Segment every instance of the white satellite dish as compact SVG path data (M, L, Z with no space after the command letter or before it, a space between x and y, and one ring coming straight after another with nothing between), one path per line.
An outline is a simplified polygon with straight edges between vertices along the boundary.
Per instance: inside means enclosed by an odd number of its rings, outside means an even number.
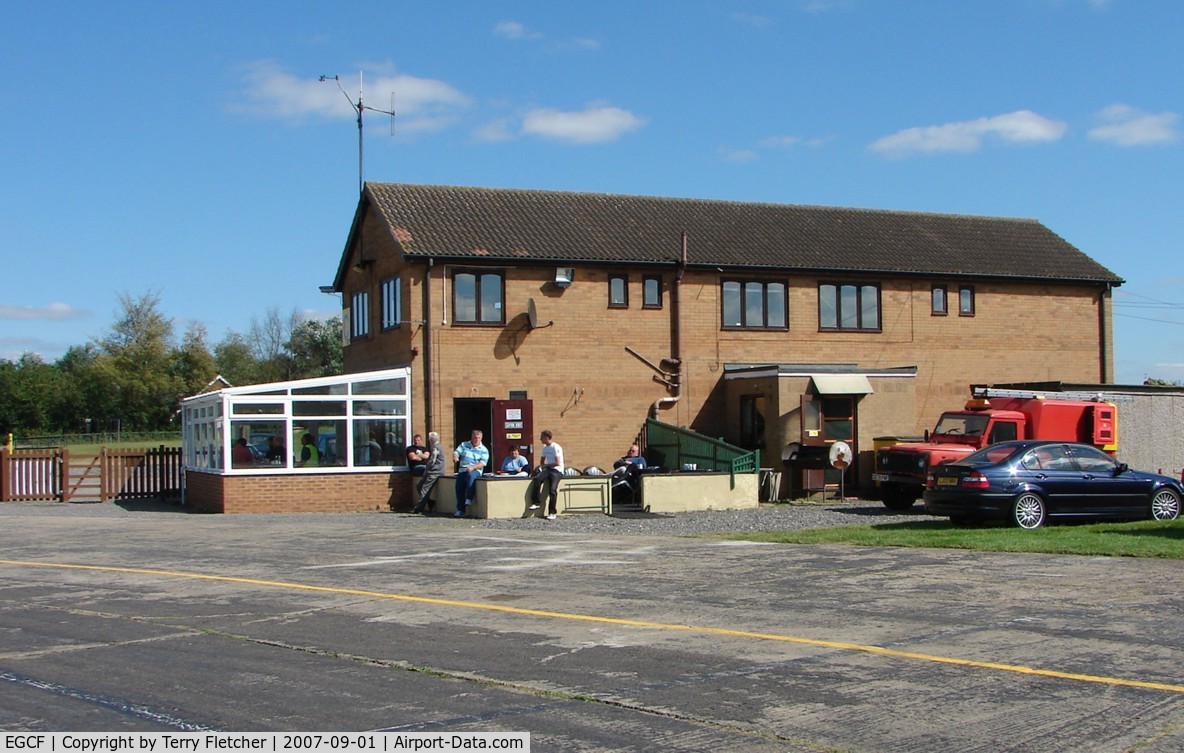
M833 468L842 470L848 467L851 463L853 456L852 448L846 442L840 441L836 441L831 445L829 453L829 461Z

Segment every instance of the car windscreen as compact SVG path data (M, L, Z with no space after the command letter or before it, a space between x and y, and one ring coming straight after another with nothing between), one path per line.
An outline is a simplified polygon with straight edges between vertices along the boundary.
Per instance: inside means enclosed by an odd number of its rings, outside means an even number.
M968 414L948 413L942 415L933 433L941 435L954 435L977 436L982 435L988 423L988 416L980 414Z
M1003 462L1009 459L1018 451L1018 447L1011 445L994 445L978 451L959 461L959 464L968 465L978 465L995 464Z

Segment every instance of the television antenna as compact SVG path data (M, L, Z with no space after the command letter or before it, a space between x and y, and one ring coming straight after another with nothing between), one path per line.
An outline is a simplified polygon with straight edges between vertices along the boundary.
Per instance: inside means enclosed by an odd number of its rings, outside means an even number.
M319 82L334 81L356 114L358 130L358 149L359 195L363 192L364 185L363 164L363 112L370 111L391 116L391 129L393 135L394 129L394 92L391 93L391 110L383 110L363 104L363 72L359 70L359 87L356 103L345 90L338 75L329 76L324 74L319 77Z

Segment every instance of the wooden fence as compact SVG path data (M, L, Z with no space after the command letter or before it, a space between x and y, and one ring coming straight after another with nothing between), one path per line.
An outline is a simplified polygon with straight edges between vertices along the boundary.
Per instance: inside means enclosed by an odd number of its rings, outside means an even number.
M161 447L154 449L116 450L104 448L96 455L75 454L63 449L33 450L14 450L0 449L0 502L27 501L104 502L119 500L180 499L183 487L182 457L180 448Z

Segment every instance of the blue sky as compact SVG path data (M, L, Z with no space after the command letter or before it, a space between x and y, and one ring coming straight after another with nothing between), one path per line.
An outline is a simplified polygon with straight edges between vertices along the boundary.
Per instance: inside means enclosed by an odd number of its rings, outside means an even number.
M180 332L192 321L206 326L211 344L274 309L324 316L339 313L339 301L318 291L334 274L358 197L357 129L352 108L363 76L365 105L398 113L365 115L365 177L380 181L587 191L1036 218L1127 281L1115 294L1117 380L1136 384L1148 376L1184 380L1184 119L1184 3L1173 0L724 0L560 2L168 2L8 0L0 33L0 150L1 358L33 350L49 360L108 331L121 294L155 293Z

